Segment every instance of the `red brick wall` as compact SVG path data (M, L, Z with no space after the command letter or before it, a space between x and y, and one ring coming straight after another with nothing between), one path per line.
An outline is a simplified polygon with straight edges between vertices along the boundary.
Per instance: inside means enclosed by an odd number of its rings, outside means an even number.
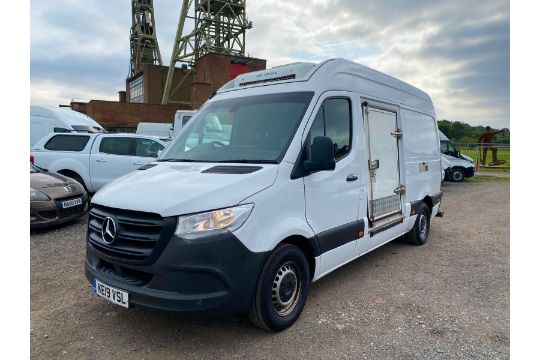
M92 118L104 127L108 128L113 127L131 127L135 128L139 122L148 122L169 123L173 122L176 111L182 109L189 109L188 106L167 105L153 104L146 104L124 103L110 101L92 100L88 103L72 103L72 109L86 114Z
M256 71L266 69L266 60L253 58L241 57L218 54L211 53L204 56L197 60L196 65L196 72L194 81L191 87L191 102L193 108L199 108L209 97L213 93L230 80L231 72L230 74L232 62L247 64L247 72Z

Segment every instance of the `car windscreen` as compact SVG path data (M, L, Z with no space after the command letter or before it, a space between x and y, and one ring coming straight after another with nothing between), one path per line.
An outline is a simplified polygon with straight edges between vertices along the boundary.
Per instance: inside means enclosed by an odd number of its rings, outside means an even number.
M269 94L218 100L209 103L197 112L160 156L158 161L234 162L277 163L282 159L297 129L314 94L313 92L295 92L287 93Z

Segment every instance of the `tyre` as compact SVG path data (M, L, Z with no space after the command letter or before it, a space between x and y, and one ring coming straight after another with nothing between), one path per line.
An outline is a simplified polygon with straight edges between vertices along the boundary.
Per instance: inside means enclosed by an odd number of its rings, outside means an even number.
M456 168L451 171L451 180L454 182L459 182L463 181L465 177L465 173L462 169Z
M308 261L302 251L296 246L289 244L284 244L275 249L263 267L257 285L248 313L248 317L256 326L269 331L281 331L292 325L300 315L305 304L310 282L310 273Z
M417 217L414 225L412 229L405 236L405 240L409 243L415 245L423 245L427 240L429 235L430 227L430 212L429 208L426 204L422 202L417 212Z

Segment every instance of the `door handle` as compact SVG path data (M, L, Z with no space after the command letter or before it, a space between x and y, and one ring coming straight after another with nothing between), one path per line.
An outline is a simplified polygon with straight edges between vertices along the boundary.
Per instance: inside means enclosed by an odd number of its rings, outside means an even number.
M133 162L133 165L143 165L143 163L141 162Z
M346 181L348 182L352 182L358 180L358 176L353 174L351 174L347 176Z
M96 162L106 162L106 160L102 158L98 159L96 159Z

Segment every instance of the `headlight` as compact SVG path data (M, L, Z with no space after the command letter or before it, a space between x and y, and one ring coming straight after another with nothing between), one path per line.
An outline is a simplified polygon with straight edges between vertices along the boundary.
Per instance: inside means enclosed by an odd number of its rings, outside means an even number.
M71 181L74 186L77 190L79 192L84 193L85 191L83 186L78 181L71 179Z
M51 199L47 196L47 195L42 192L39 191L32 188L30 188L30 201L46 201Z
M178 225L175 234L180 235L206 232L226 229L232 231L237 229L242 226L249 216L253 208L253 204L247 204L234 207L216 210L208 212L184 216L180 216L178 219Z

